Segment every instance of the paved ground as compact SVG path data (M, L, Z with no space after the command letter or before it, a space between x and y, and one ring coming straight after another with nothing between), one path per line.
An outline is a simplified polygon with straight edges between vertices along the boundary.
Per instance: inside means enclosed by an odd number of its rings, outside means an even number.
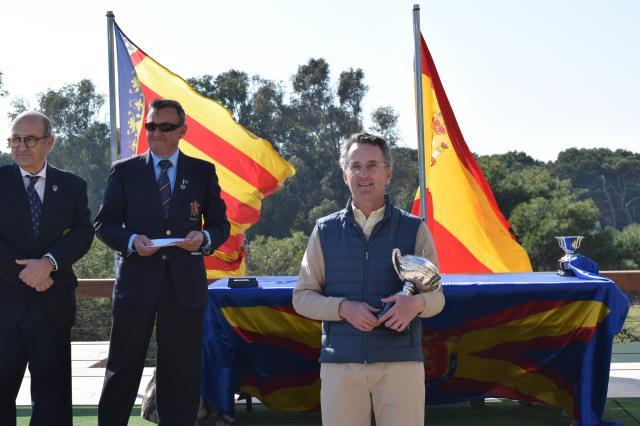
M72 347L73 405L98 405L99 398L105 371L104 367L91 367L97 363L106 359L108 350L108 342L73 342ZM611 364L608 397L617 398L640 397L640 362L635 362L640 360L640 342L624 345L614 345L613 363ZM17 401L17 405L30 405L30 377L27 371L20 390ZM144 390L153 373L153 368L145 368L139 390L136 405L141 403Z
M72 373L73 405L97 405L99 400L101 390L104 378L105 368L95 367L91 367L95 364L106 359L108 351L108 342L72 342ZM18 405L30 405L30 376L28 368L16 401ZM143 393L153 373L153 368L145 368L136 400L136 404L141 404Z

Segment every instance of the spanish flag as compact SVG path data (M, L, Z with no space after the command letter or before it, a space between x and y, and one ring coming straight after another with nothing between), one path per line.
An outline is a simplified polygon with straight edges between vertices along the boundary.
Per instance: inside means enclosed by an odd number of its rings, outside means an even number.
M466 144L451 107L424 39L420 35L421 56L422 99L417 99L423 106L425 171L428 212L427 223L433 235L442 272L449 273L524 272L532 270L527 253L515 240L509 229L509 224L500 211L487 180ZM420 217L420 190L414 200L412 213Z
M222 105L197 93L187 82L158 63L129 40L118 27L114 25L118 68L120 129L120 149L122 157L141 154L147 150L146 133L143 125L149 102L155 98L173 99L181 103L187 113L186 122L189 129L179 147L185 154L212 162L215 166L222 191L221 195L227 205L227 216L231 224L230 238L209 257L205 257L208 279L216 279L224 276L245 274L244 232L259 220L262 200L280 188L286 179L295 173L294 167L278 155L269 142L256 136L235 122L230 112Z

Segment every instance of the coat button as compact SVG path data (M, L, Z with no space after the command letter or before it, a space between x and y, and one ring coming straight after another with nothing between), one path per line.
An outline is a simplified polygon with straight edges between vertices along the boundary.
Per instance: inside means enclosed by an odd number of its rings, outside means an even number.
M171 230L166 230L165 233L165 235L170 236L171 234Z
M167 256L163 254L161 257L162 260L167 260Z

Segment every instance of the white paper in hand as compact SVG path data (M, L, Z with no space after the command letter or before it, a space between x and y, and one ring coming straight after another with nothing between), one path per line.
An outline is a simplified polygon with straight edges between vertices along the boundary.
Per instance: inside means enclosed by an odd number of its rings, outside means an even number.
M174 246L179 242L185 241L185 238L163 238L159 239L153 239L151 240L152 244L151 247L163 247Z

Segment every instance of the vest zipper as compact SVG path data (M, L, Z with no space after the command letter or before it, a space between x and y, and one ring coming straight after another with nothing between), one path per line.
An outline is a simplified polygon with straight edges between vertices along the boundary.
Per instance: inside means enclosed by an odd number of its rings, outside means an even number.
M356 231L360 236L364 244L365 251L364 252L365 258L363 274L363 278L364 296L363 301L368 304L368 294L369 276L368 272L369 266L369 242L366 238L361 228L354 222L353 225L356 229ZM368 360L368 333L364 333L364 349L363 347L364 364L367 364Z

